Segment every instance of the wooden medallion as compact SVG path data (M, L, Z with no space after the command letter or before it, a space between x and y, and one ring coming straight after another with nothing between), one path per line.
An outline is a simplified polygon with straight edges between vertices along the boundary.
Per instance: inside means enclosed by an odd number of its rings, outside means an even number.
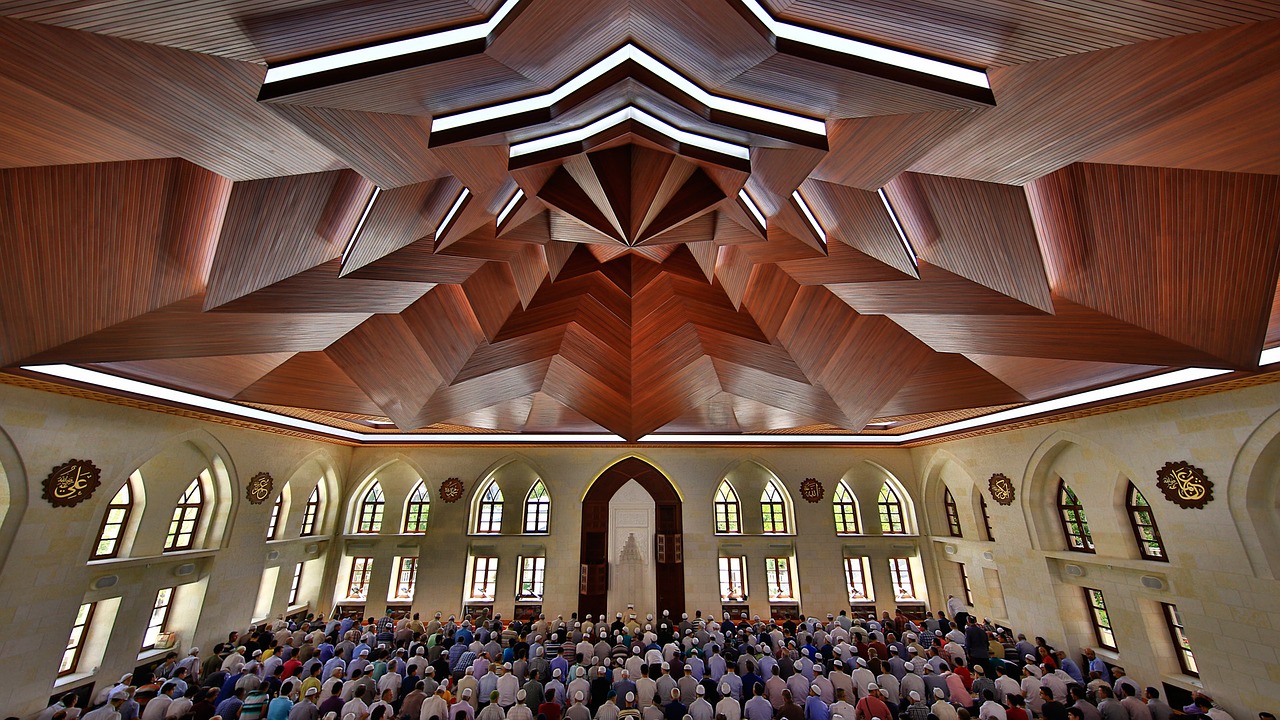
M989 481L989 491L995 501L1001 505L1006 506L1011 505L1015 498L1015 489L1011 479L1001 473L997 473L992 475Z
M462 482L459 478L449 478L441 484L439 492L444 502L449 503L454 503L462 497L464 490L464 486Z
M1166 498L1180 507L1187 509L1199 509L1205 507L1213 498L1213 483L1207 477L1203 470L1184 461L1166 463L1157 474L1157 483Z
M252 477L246 488L246 496L249 502L255 505L262 504L271 494L274 482L272 476L266 472L260 472Z
M811 503L817 503L823 498L825 490L822 484L814 478L807 478L800 484L800 495L807 501Z
M73 459L65 463L53 468L49 476L44 480L42 497L55 507L72 507L91 497L100 484L100 469L90 461Z

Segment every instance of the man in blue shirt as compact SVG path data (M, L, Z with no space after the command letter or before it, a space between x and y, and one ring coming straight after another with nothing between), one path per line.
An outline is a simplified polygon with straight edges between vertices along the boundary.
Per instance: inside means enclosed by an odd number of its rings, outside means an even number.
M829 720L830 716L828 705L820 698L821 690L817 685L811 685L809 689L809 695L804 706L804 720Z

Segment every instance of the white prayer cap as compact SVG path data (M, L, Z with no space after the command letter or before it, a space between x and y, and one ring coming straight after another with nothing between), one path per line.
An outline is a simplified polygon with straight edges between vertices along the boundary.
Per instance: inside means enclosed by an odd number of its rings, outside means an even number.
M503 665L501 666L504 670L508 671L512 670L513 666L512 663L508 662L507 663L503 663Z
M635 702L635 692L628 691L625 696L626 702Z
M909 654L918 654L919 652L917 648L915 647L909 647L908 650Z
M913 690L908 693L908 697L915 702L920 700L920 696L918 692Z
M843 661L839 659L837 659L833 661L833 665L838 668L843 667Z
M617 612L619 613L616 613L616 619L620 619L624 616L623 615L621 612Z
M314 686L307 688L304 694L305 697L310 697L319 694L319 688Z
M809 686L809 692L815 695L820 695L821 689L815 684Z
M576 668L575 676L579 677L583 677L585 674L585 668L580 666Z
M517 701L522 702L526 699L527 695L526 691L523 689L519 689L516 696Z
M469 665L465 670L465 674L469 675L473 675L474 673L474 667Z
M664 670L670 670L670 664L666 662L661 663L661 669Z
M646 616L646 619L651 621L653 618L653 617L652 613L648 613Z
M868 691L876 690L880 690L878 685L874 683L870 683L867 687Z
M682 619L688 619L688 617L687 613L682 613Z
M552 674L553 678L557 678L561 677L562 673L561 669L559 668L554 668Z
M360 657L364 657L369 655L369 651L366 647L366 649L362 649L360 653L359 654ZM256 651L255 656L261 653L260 652L260 651Z
M355 713L347 713L343 716L343 720L356 720L356 716Z
M253 655L250 656L255 658L261 655L263 651L259 649L255 649L252 654ZM364 651L366 652L361 654L364 654L368 651Z
M914 663L910 662L905 662L904 667L907 671L912 672L914 671L915 667Z
M699 684L696 688L696 694L700 696L705 694L706 690L704 685Z
M585 696L584 695L583 691L580 690L575 693L575 700L579 701L583 701Z
M857 665L860 667L867 667L867 661L862 658L858 658L857 661Z
M722 683L720 686L720 690L721 694L725 695L729 695L731 691L731 686L727 683Z
M944 697L944 691L940 688L934 688L934 696L940 699Z
M632 648L632 653L638 655L640 652L641 648L637 645Z
M201 650L197 647L192 647L189 652L189 654L194 656L199 655L200 651Z
M472 693L471 688L464 688L461 693L461 697L465 699L471 697Z
M129 693L124 689L118 689L111 693L110 698L112 700L123 700L128 699Z

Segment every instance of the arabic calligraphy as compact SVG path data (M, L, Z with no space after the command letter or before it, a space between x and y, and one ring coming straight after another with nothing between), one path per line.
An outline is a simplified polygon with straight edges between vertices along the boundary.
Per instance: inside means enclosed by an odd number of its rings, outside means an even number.
M53 468L43 485L43 497L55 507L71 507L91 497L100 483L100 471L91 461L74 459Z
M252 477L249 482L246 489L246 496L251 504L261 504L270 496L273 486L273 478L268 472L260 472Z
M1166 463L1157 474L1157 484L1167 499L1183 508L1202 508L1212 500L1212 490L1213 484L1207 477L1203 470L1184 461Z
M993 499L999 504L1005 506L1011 505L1015 497L1015 490L1011 479L1001 473L994 473L989 480L988 487Z

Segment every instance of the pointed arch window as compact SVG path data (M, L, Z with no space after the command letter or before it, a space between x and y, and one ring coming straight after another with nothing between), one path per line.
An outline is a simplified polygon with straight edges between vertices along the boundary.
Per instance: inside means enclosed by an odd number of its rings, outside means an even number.
M313 490L309 496L304 507L303 520L302 520L300 536L305 537L315 535L318 529L322 503L320 485L318 484Z
M980 512L987 540L991 542L995 540L993 532L987 503L983 494L979 493Z
M774 483L770 482L766 484L760 499L763 524L763 532L767 534L784 534L788 532L787 521L784 501L782 495Z
M1144 559L1167 562L1168 558L1150 505L1143 495L1133 483L1129 482L1126 498L1126 506L1135 538L1140 552Z
M957 505L951 492L949 489L944 489L944 504L948 525L949 534L953 537L963 537L958 511Z
M547 533L549 529L549 521L550 499L543 482L539 479L532 486L527 496L525 504L524 533Z
M837 485L833 495L833 508L837 535L852 535L860 533L857 504L855 498L845 483L841 481Z
M273 540L277 539L277 534L280 528L280 519L283 507L283 493L280 493L273 504L266 536L266 540Z
M120 552L122 540L133 508L133 493L130 481L127 480L112 499L109 504L98 535L98 540L90 557L91 560L116 558Z
M501 532L504 498L496 482L490 482L486 488L481 498L475 531L480 534L497 534Z
M375 534L380 532L385 508L385 498L379 482L375 481L362 498L360 505L356 532L362 534Z
M905 534L906 532L901 501L896 493L887 481L882 487L878 495L877 504L879 520L882 534Z
M410 494L406 507L402 532L406 534L424 534L427 529L429 506L429 498L427 489L424 481L419 481Z
M1077 552L1094 553L1095 549L1083 507L1074 492L1064 481L1060 479L1058 498L1058 506L1060 518L1069 549Z
M198 476L189 485L183 493L174 509L163 550L167 552L174 551L189 550L194 546L196 532L204 505L204 493Z
M726 481L722 481L716 492L714 501L715 523L715 532L721 534L737 534L741 533L740 514L740 509L738 497L730 484Z

